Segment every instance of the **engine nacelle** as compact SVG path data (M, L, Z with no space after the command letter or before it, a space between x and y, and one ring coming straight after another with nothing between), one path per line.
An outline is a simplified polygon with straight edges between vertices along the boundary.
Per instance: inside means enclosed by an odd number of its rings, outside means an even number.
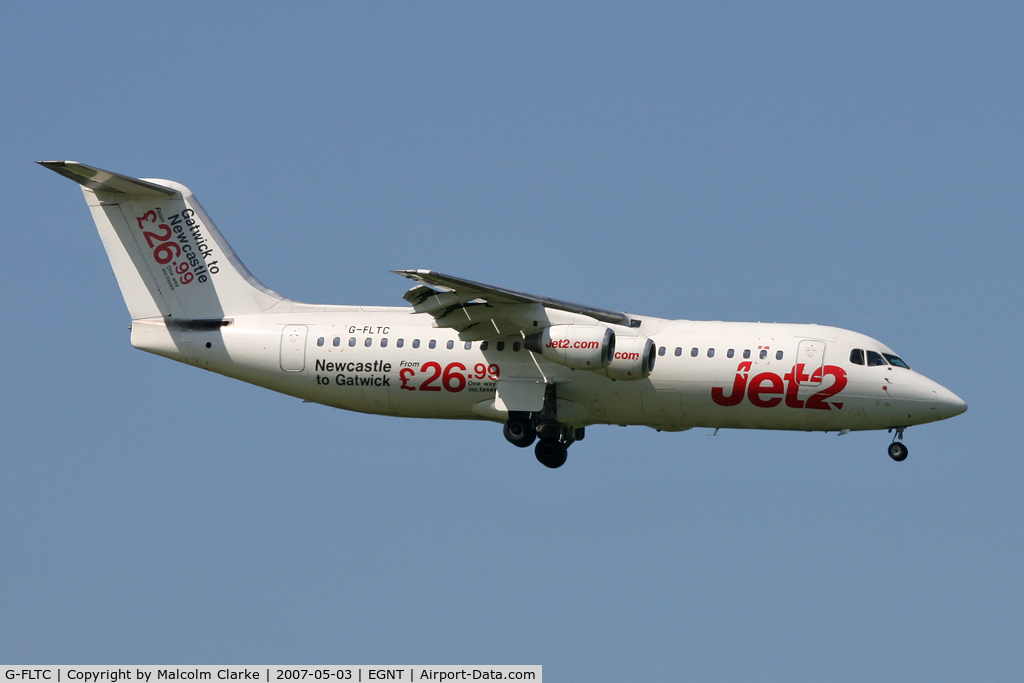
M656 346L650 338L641 335L634 337L618 336L612 360L608 366L599 373L612 379L629 381L647 378L653 369L656 358Z
M616 340L614 332L608 327L597 325L556 325L544 328L542 331L526 337L524 343L526 348L553 362L575 369L592 370L600 370L608 367L615 352Z

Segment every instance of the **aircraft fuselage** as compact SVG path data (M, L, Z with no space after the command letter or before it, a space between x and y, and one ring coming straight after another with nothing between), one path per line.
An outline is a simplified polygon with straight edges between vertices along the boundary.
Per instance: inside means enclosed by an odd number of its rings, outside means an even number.
M240 316L221 327L207 329L169 328L162 320L134 322L131 342L138 348L303 399L342 409L405 417L503 420L508 417L494 406L497 381L502 378L534 378L557 388L559 422L575 427L597 424L644 425L669 431L699 427L825 431L885 429L928 423L960 413L964 403L949 391L911 369L888 365L869 366L850 362L853 349L892 354L890 348L860 333L818 325L684 321L642 317L639 332L652 338L659 353L648 378L621 382L556 364L523 348L522 337L466 342L454 331L431 327L431 320L404 308L353 308L345 312Z

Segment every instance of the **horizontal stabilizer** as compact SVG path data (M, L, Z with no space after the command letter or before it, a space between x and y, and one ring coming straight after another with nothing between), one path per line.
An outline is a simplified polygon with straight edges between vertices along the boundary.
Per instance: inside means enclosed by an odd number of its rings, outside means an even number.
M72 161L40 161L39 164L86 187L96 191L110 192L133 196L143 196L164 197L178 194L175 190L142 180L114 173Z

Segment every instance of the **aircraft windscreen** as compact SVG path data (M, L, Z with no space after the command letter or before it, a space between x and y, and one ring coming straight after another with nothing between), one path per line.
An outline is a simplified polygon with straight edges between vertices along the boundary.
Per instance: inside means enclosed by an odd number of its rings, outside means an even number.
M891 354L883 354L883 355L890 365L906 369L910 369L908 365L899 357L895 355Z

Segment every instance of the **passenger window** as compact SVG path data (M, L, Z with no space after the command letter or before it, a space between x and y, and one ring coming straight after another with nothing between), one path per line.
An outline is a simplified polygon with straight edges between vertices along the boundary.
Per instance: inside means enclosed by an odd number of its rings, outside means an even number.
M489 343L488 341L485 341L481 342L480 347L479 347L481 351L485 351L488 349Z
M662 346L662 347L659 348L658 355L660 356L664 356L666 352L666 348Z
M325 338L323 337L319 337L317 341L317 345L318 347L322 347L323 346L325 342Z
M341 341L340 337L335 337L332 342L334 347L339 347L341 342Z
M519 341L513 343L513 349L511 349L515 352L519 352L521 345Z
M867 366L886 366L887 363L880 353L873 351L868 350L867 352Z
M496 350L500 352L501 351L503 351L505 346L505 342L501 341L498 341L496 345Z
M853 364L864 365L864 353L862 349L852 349L850 356L850 362Z
M728 349L727 354L727 358L733 358L735 354L735 353L734 349Z
M713 358L715 354L715 349L713 348L709 348L707 352L707 357L709 358Z
M356 344L356 339L355 337L351 337L349 341L349 347L354 347Z
M467 350L471 350L472 346L472 342L467 341L466 343L465 341L464 348Z
M412 343L412 348L416 349L420 347L420 340L418 339L414 339Z
M399 348L403 348L404 346L404 340L403 338L399 338L396 342L396 347Z
M369 348L372 344L372 338L367 337L364 342L364 346Z
M432 340L434 339L430 340L428 345L430 349L432 349L436 348L436 340Z
M698 348L694 346L691 350L691 354L690 352L691 357L697 357L699 352Z
M767 350L762 349L759 353L759 359L762 360L766 359L767 355Z
M892 354L882 354L888 361L891 365L910 370L909 366L899 357Z
M743 353L743 358L745 359L749 359L751 355L751 353L749 349L745 349Z
M678 357L682 355L682 348L680 347L676 347L674 352L675 356L677 356Z
M381 342L380 345L382 348L387 347L388 343L388 339L386 338L381 338Z
M450 350L454 348L454 341L452 340L448 340L446 344L446 348Z
M776 359L778 360L782 360L783 358L783 351L779 350L776 354Z

